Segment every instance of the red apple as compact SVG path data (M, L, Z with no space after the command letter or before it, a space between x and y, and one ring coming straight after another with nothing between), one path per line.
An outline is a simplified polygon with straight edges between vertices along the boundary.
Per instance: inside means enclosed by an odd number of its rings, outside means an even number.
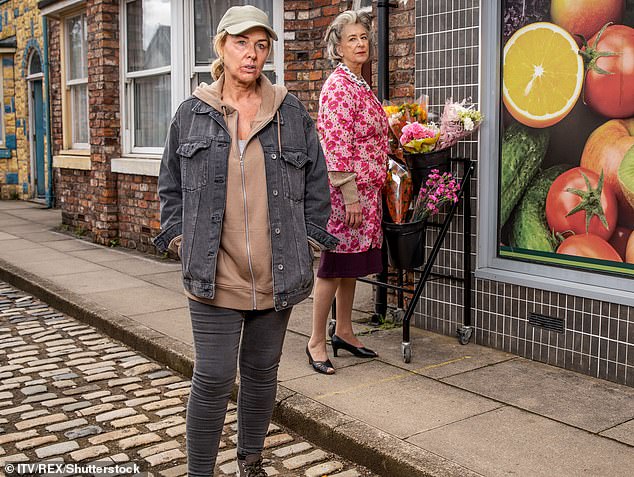
M624 13L625 7L625 0L552 0L550 10L552 21L566 30L573 35L583 35L587 40L601 29L607 22L620 23Z
M608 121L596 129L589 137L584 148L580 163L581 167L592 170L600 175L602 170L605 177L605 183L610 185L616 195L619 206L618 223L628 228L632 228L634 221L634 209L626 199L618 179L618 169L627 151L634 146L634 118L624 120L616 119Z

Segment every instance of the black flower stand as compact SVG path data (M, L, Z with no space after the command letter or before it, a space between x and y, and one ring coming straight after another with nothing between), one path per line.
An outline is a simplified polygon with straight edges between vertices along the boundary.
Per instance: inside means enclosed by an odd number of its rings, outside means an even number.
M377 286L379 291L386 291L390 289L397 291L398 310L404 309L404 293L412 294L408 307L404 310L403 320L402 356L405 363L409 363L411 359L410 323L415 309L427 282L432 279L449 279L461 282L463 286L463 323L457 330L459 342L465 346L469 342L473 332L471 316L471 294L472 284L471 261L471 193L470 186L475 164L470 159L460 158L450 158L450 162L459 166L463 170L457 202L451 205L444 218L441 222L426 221L421 229L437 228L439 232L428 256L424 257L425 240L419 238L418 250L411 250L413 255L424 256L421 260L408 263L408 257L396 257L392 254L389 259L396 268L394 272L378 274L376 279L360 278L359 281ZM463 207L463 228L462 232L463 250L463 273L461 277L445 274L432 273L432 269L455 214L462 203ZM405 287L403 283L404 272L414 270L416 279L413 288ZM376 303L376 313L385 317L387 310L387 299L384 303ZM329 333L332 337L335 327L335 307L333 303L332 312L332 320L329 326ZM397 285L387 283L390 276L397 278ZM388 252L384 242L383 255L386 264ZM390 225L386 228L384 223L384 231L389 234Z

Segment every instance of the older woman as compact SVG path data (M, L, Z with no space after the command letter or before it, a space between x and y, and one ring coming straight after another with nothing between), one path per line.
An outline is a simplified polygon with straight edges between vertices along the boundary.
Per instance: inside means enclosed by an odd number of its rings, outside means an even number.
M311 364L317 372L331 374L336 371L327 357L326 344L326 322L333 299L336 295L336 330L331 342L335 357L341 348L359 357L376 357L377 353L364 347L352 330L352 308L357 278L382 271L381 251L382 241L381 219L382 215L380 192L386 178L388 143L388 122L381 105L361 75L362 67L370 58L370 15L354 11L347 11L340 14L328 28L325 39L329 58L340 62L322 87L318 117L318 128L327 163L332 205L333 210L328 225L328 231L340 240L335 250L322 252L314 293L313 327L307 350Z
M325 231L330 211L326 166L313 123L302 104L282 87L272 85L261 71L277 36L264 12L252 6L231 7L220 21L214 43L218 59L211 67L215 82L210 85L203 84L178 109L172 121L160 169L159 188L162 233L154 240L158 250L176 249L182 260L184 290L189 299L195 351L195 363L187 414L188 476L212 476L229 399L235 381L237 361L240 369L240 388L238 396L238 467L240 477L264 477L261 454L275 401L278 365L291 308L310 294L313 283L312 254L308 241L323 248L333 248L337 240Z

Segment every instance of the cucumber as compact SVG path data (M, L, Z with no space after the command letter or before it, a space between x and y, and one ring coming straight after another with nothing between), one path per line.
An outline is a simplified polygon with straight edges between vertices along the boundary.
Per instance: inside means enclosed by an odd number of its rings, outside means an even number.
M509 241L511 247L548 252L554 252L558 243L549 230L545 214L546 197L553 182L559 175L573 166L561 164L549 168L538 174L529 186L516 209L511 226Z
M531 129L514 122L504 133L502 144L501 177L500 206L500 229L506 222L528 186L539 170L547 150L549 141L549 132L544 129Z

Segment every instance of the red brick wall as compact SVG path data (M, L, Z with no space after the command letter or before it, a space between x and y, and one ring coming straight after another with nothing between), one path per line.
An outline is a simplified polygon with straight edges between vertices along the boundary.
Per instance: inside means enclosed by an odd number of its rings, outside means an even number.
M89 119L92 169L90 183L94 191L92 206L94 213L91 223L93 239L96 243L107 244L118 235L118 220L116 174L111 172L111 159L121 155L120 138L119 67L119 0L87 0L88 33L87 37L88 47L88 75Z
M136 249L143 252L156 253L155 249L149 240L160 232L159 202L157 191L157 178L137 175L117 174L119 217L119 240L121 246Z
M90 171L69 169L57 169L56 167L54 176L57 207L61 208L62 212L62 223L66 226L73 232L90 237L92 237L92 232L90 225L93 216L92 211L92 199L93 189L91 185Z
M347 2L341 2L336 0L284 1L285 15L284 27L285 37L284 45L285 59L285 86L304 103L314 119L318 110L318 101L321 88L332 69L330 61L326 59L323 38L327 27L336 15L347 8Z

